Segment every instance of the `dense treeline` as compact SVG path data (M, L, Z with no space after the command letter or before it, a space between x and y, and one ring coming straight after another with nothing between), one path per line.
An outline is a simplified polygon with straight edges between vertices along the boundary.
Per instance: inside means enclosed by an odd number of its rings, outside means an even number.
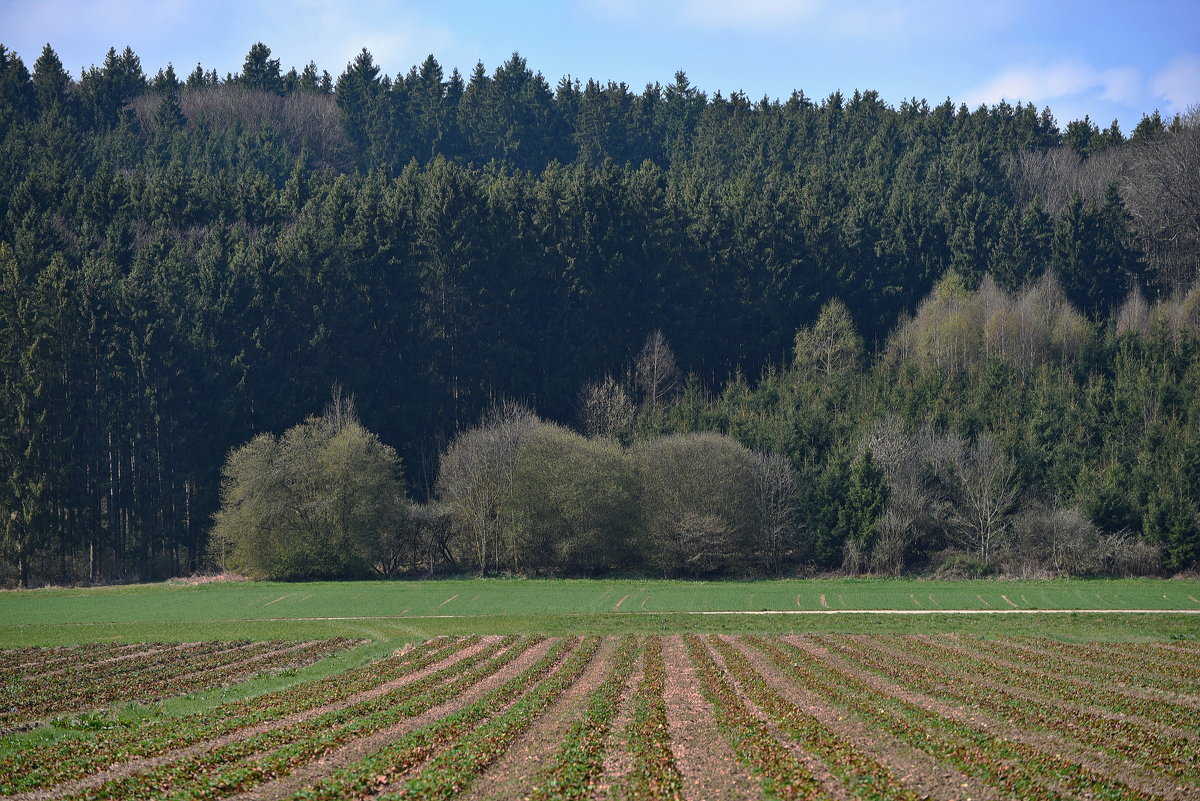
M490 73L446 74L432 57L403 75L385 76L365 51L335 79L313 65L285 73L264 45L253 46L240 73L222 78L199 65L183 79L170 66L149 78L129 48L73 78L48 46L31 66L0 46L0 488L6 581L149 578L204 567L225 456L260 431L283 432L321 405L334 381L355 395L364 425L398 450L413 497L435 498L439 454L499 396L523 398L549 420L573 421L581 386L631 360L649 331L661 330L689 380L681 396L631 372L608 383L636 391L628 448L656 433L722 429L760 454L782 454L798 474L807 532L854 527L844 495L868 426L892 413L911 437L919 420L971 451L985 432L1018 467L1021 493L1080 513L1101 532L1155 544L1194 543L1163 557L1172 569L1195 559L1197 478L1184 444L1196 441L1194 354L1186 321L1162 336L1146 301L1144 333L1119 336L1106 320L1133 289L1160 303L1191 286L1197 262L1197 119L1146 117L1129 138L1082 119L1060 130L1049 112L1004 104L976 109L911 100L892 108L870 91L812 101L799 91L783 102L704 94L683 76L636 93L624 85L564 80L553 87L516 55ZM1034 363L1013 364L987 350L966 360L929 354L921 337L883 348L890 333L950 271L970 294L991 274L997 293L1032 286L1052 270L1079 331L1062 333ZM796 341L833 297L841 300L872 358L845 375L829 367L783 370ZM814 539L813 564L841 566L846 543ZM1012 406L983 413L971 405L977 395ZM983 311L946 311L951 328ZM1050 453L1035 458L1020 450L1031 437ZM1024 433L1040 403L1045 430ZM1153 404L1117 395L1147 387ZM1107 416L1107 402L1135 420Z

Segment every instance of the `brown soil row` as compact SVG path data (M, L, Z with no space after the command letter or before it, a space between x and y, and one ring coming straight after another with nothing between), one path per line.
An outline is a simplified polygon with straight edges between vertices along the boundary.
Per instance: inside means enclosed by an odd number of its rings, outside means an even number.
M821 660L831 668L854 678L881 695L896 698L959 723L988 733L993 736L1030 746L1044 753L1067 759L1093 771L1123 782L1133 788L1176 801L1195 798L1195 788L1181 787L1168 777L1151 773L1139 765L1082 747L1075 743L1049 735L1031 732L990 716L949 704L886 679L827 650L809 638L789 636L785 640Z
M1005 640L1003 644L1018 653L1032 654L1036 657L1045 657L1068 660L1087 665L1091 668L1101 670L1112 675L1115 682L1125 677L1136 679L1145 677L1166 682L1174 686L1181 694L1193 694L1200 689L1200 683L1173 672L1171 667L1154 665L1148 661L1144 668L1133 672L1127 668L1102 662L1095 662L1091 655L1084 653L1072 653L1066 644L1047 642L1032 643L1027 641Z
M1115 721L1124 721L1159 733L1199 740L1200 735L1178 730L1173 727L1137 716L1089 704L1088 696L1077 696L1077 701L1069 701L1042 690L1037 686L1028 684L1028 677L1014 676L1008 681L972 672L970 678L971 682L993 693L1048 706L1058 711L1065 719L1084 714ZM854 636L855 645L868 651L874 650L899 663L932 670L944 669L945 665L939 662L936 654L927 654L911 651L887 641L881 642ZM1063 679L1043 670L1038 677L1045 681L1058 683ZM984 656L971 651L967 646L953 647L947 644L953 650L968 656Z
M806 751L778 728L771 719L768 713L759 707L740 686L720 654L706 642L705 647L709 656L722 672L729 685L735 688L740 699L747 709L758 718L781 746L819 782L825 795L834 801L849 801L850 797L838 779L829 769L825 762L815 755ZM761 665L756 664L755 668L762 675ZM728 642L732 642L731 638L723 638Z
M625 734L632 717L630 700L634 690L642 680L644 673L644 662L640 660L638 666L632 671L620 699L621 707L614 719L606 741L605 751L601 772L591 796L593 801L603 801L619 799L619 790L632 767L632 758L627 747Z
M234 661L204 669L181 674L173 680L195 681L211 676L212 680L205 685L212 686L223 683L223 679L230 675L244 675L245 669L257 663L269 663L262 666L263 670L286 668L291 663L286 660L286 654L314 645L316 641L303 641L278 648L274 650L252 655L242 660ZM276 663L282 657L284 661Z
M687 653L682 638L675 636L664 639L663 656L667 678L664 688L664 698L670 735L671 749L682 779L684 799L758 799L761 795L757 783L737 760L728 741L718 730L712 708L702 694L695 667Z
M914 640L930 643L979 660L998 669L1012 672L1012 681L999 682L1000 686L1007 691L1016 692L1022 690L1011 682L1022 681L1020 675L1032 675L1043 681L1059 683L1066 682L1084 692L1086 688L1098 684L1073 676L1064 676L1056 672L1003 658L995 654L972 648L970 643L959 638L933 635L913 635ZM1184 695L1106 682L1101 685L1105 691L1135 700L1150 701L1197 709L1200 715L1200 697ZM1175 735L1200 740L1200 733L1164 725L1131 714L1114 712L1101 707L1081 707L1089 712L1116 719L1129 720L1148 727L1159 727ZM905 651L906 659L922 662L930 662L928 658ZM1051 703L1062 704L1054 696L1037 696Z
M1007 640L997 640L988 644L1006 649L1003 655L980 649L972 650L969 641L965 641L955 635L946 635L938 640L928 635L922 638L948 646L952 643L979 657L1001 664L1013 664L1025 670L1032 670L1057 678L1063 677L1086 684L1092 684L1100 681L1110 690L1130 696L1200 708L1200 695L1139 684L1126 683L1126 675L1109 666L1095 664L1086 659L1074 659L1079 668L1078 672L1065 672L1048 668L1041 668L1031 664L1030 659L1049 658L1071 661L1071 656L1039 648L1030 643ZM1108 678L1098 679L1096 674L1108 674Z
M0 659L0 669L20 673L27 673L32 670L39 670L52 667L77 655L82 647L90 650L93 646L58 646L42 648L34 654L27 654L24 658L5 651L4 659ZM134 643L128 644L110 643L107 648L95 648L97 653L114 654L144 650L146 643ZM161 643L155 643L155 647L163 647ZM45 675L39 671L38 675Z
M1098 751L1065 734L1026 730L994 713L940 698L940 691L921 692L901 679L886 678L824 646L819 638L791 636L782 639L820 660L831 672L855 679L882 696L897 699L966 726L1071 761L1141 791L1172 801L1198 798L1196 786L1184 786L1148 766ZM897 781L922 798L985 801L1000 801L1007 794L880 730L796 680L743 639L726 636L721 639L741 653L765 681L798 710L817 719L834 734L886 768ZM681 637L661 637L667 679L663 694L672 752L683 780L684 799L758 799L762 794L755 776L737 760L727 739L717 728L714 711L701 693L697 672ZM527 798L570 726L581 717L590 695L609 675L620 639L606 637L578 679L512 744L460 799L475 801ZM327 752L321 758L235 797L239 801L277 801L311 786L415 730L435 722L475 702L539 660L555 643L546 639L457 697L421 714ZM15 801L43 801L68 795L266 732L285 728L376 697L444 669L496 643L497 637L487 637L415 673L397 678L343 700L216 738L160 757L132 760L95 775L46 790L10 796ZM602 773L592 797L596 801L620 797L632 762L624 739L630 718L629 700L641 677L640 667L623 690L620 709L608 738ZM740 698L787 750L818 779L826 796L837 801L851 801L852 792L819 755L794 742L739 688ZM997 678L971 677L981 691L996 690L1054 705L1067 718L1077 711L1102 712L1085 705L1059 701ZM912 653L902 643L851 637L856 644L918 667L939 665L934 654ZM970 641L922 636L915 641L934 643L1003 667L1005 660L970 650ZM718 650L707 639L704 646L732 686L738 687ZM1108 712L1107 716L1157 726L1141 718ZM1044 786L1071 795L1048 777Z
M580 676L546 711L533 726L515 741L506 751L460 798L466 801L489 801L526 799L535 788L535 781L573 724L584 713L589 695L600 686L611 669L618 642L617 638L605 638L600 647Z
M154 757L136 758L83 778L63 783L50 788L10 796L11 801L44 801L63 797L130 775L148 772L164 764L189 758L266 732L289 727L316 717L367 701L446 668L494 643L500 637L486 637L473 646L460 650L429 666L338 701L232 732L228 734Z
M263 670L287 668L292 662L274 662L288 653L313 645L315 641L303 641L284 646L271 651L255 654L241 661L232 661L205 669L187 672L171 677L171 681L197 682L198 686L173 691L169 694L184 694L201 691L224 684L246 680L248 667L260 662L271 662L263 666ZM24 729L46 725L52 717L21 722L18 727ZM78 707L71 712L76 715L101 711L108 708L107 704L99 707L89 706ZM159 695L143 696L128 698L118 698L114 703L133 701L145 702L158 699ZM252 643L234 648L221 650L213 654L230 654L253 647ZM153 670L145 676L147 685L155 682L155 676ZM161 653L173 649L151 649L141 655ZM120 659L131 658L134 654Z
M875 729L784 675L780 669L755 648L729 637L723 637L745 656L764 680L800 711L812 716L845 741L888 769L897 780L911 788L918 796L941 799L973 799L977 801L990 801L1003 797L992 788L935 759L929 755ZM818 758L805 754L805 763L817 778L821 780L832 797L845 798L847 794L841 783ZM791 743L790 748L793 754L803 753L799 747ZM780 741L789 744L785 737Z
M142 658L178 648L188 644L168 645L156 644L152 647L134 649L122 648L119 654L94 661L90 661L85 665L71 665L44 672L39 672L33 677L42 678L57 676L77 670L86 670L90 672L97 667L135 658Z
M410 732L439 720L477 701L490 692L531 666L549 651L555 641L545 640L528 649L512 662L474 685L467 691L453 700L434 707L419 715L400 722L389 728L347 744L328 753L316 762L309 763L275 780L233 797L233 801L274 801L287 798L298 791L314 785L329 775L381 749Z

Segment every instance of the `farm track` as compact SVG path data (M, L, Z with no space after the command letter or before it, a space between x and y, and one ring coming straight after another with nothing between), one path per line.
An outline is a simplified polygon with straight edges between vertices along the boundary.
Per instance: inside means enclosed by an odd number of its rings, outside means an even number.
M574 799L821 799L863 801L919 799L1165 801L1200 799L1200 673L1190 648L1160 643L1072 645L1043 639L897 635L715 636L637 637L440 637L341 673L195 713L41 744L11 741L0 750L0 796L19 801L126 799L229 799L259 801L390 798L480 801ZM48 697L69 698L68 687L54 695L56 681L89 674L95 681L147 679L171 656L195 668L174 667L171 681L248 671L319 651L322 643L102 646L0 652L5 677L40 670Z

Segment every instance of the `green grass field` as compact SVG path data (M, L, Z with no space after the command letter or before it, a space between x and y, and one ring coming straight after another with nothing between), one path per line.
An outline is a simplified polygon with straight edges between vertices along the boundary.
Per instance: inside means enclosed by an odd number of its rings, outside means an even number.
M306 638L342 635L380 640L474 633L520 633L837 632L947 632L1042 635L1072 639L1200 638L1200 606L1200 580L999 581L942 582L908 579L699 582L640 580L560 580L470 579L433 581L280 583L223 582L194 585L175 583L98 588L0 592L0 647L65 644L92 641ZM1019 610L1062 610L1056 614L995 614ZM1102 610L1140 610L1148 614L1104 614Z

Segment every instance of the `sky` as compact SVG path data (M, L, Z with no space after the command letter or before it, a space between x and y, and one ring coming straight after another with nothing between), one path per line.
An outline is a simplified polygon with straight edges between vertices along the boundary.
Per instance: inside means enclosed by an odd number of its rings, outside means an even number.
M1061 127L1087 114L1103 128L1116 119L1127 134L1143 115L1158 109L1167 117L1200 103L1200 0L633 0L124 0L0 0L0 42L31 66L48 42L72 74L102 62L109 47L132 46L149 76L170 62L182 76L199 64L222 75L239 71L251 44L265 42L286 69L313 62L336 78L364 46L384 71L395 77L433 53L448 73L455 66L466 76L480 60L489 72L517 51L554 86L563 77L624 82L637 92L649 83L669 84L680 69L707 94L742 92L752 98L786 99L796 89L819 101L834 91L875 90L892 106L912 98L960 103L1030 102L1052 110Z

